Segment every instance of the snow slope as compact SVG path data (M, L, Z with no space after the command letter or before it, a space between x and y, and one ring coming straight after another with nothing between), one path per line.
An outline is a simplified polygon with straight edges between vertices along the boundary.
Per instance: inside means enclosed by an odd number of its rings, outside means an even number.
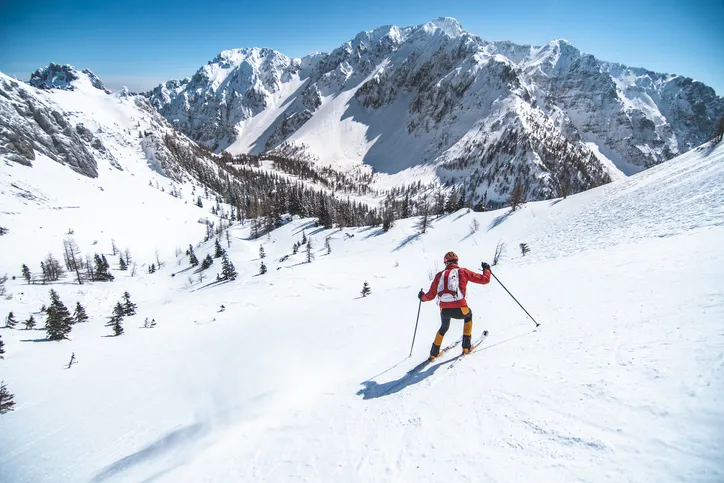
M532 481L721 481L724 477L724 287L722 243L724 239L724 146L701 148L639 174L563 200L528 203L519 212L455 213L434 221L428 233L418 236L414 220L401 220L386 234L378 228L319 229L309 220L295 220L260 240L248 240L248 226L233 227L229 254L241 276L234 282L208 285L219 267L217 259L206 282L189 284L186 259L167 264L160 272L132 277L118 271L115 283L78 286L67 283L53 285L68 306L79 300L87 306L91 321L75 326L68 342L41 342L44 331L0 330L7 349L0 374L16 397L16 411L0 416L0 480L12 482L67 481ZM407 359L418 305L415 295L451 248L470 269L491 258L499 240L508 246L495 274L543 325L537 330L497 283L469 287L468 298L474 314L474 339L486 328L491 334L479 350L461 360L456 351L408 380L404 372L425 357L439 322L434 304L423 305L412 358ZM13 310L21 321L47 301L48 286L27 286L18 280L7 282L13 299L0 301L0 314ZM139 315L126 319L124 336L109 339L105 319L125 289L139 305ZM305 264L303 250L281 262L304 232L313 241L315 261ZM12 233L0 238L3 267L13 248L23 242ZM269 273L258 276L260 243L264 246ZM446 344L461 336L461 322L453 321ZM140 329L144 317L157 319L156 329ZM373 288L369 298L358 297L364 280ZM521 257L517 244L526 242L532 251ZM65 369L73 351L80 362ZM204 244L196 253L202 257L213 248ZM331 255L322 247L330 236Z

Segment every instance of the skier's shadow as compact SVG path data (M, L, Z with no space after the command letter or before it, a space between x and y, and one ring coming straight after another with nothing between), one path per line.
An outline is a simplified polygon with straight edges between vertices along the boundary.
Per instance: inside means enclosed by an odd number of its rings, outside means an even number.
M435 364L424 371L417 371L410 373L406 373L398 379L381 384L372 380L365 381L361 383L364 387L357 392L357 395L362 395L364 400L379 398L397 393L408 387L419 383L432 375L443 366L452 362L458 357L455 357L443 362Z

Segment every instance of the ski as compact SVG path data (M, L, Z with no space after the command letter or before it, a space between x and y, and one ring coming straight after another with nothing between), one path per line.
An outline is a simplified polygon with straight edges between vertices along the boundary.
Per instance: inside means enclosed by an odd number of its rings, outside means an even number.
M459 339L455 342L445 347L440 349L438 356L433 360L427 359L411 369L407 371L407 374L411 374L419 371L423 369L429 365L435 362L440 360L444 353L458 346L462 343L462 339Z
M484 330L480 337L473 343L472 349L467 355L471 354L481 346L489 334L488 330ZM452 361L449 365L447 369L448 370L452 369L459 361L465 358L465 354L461 354L454 359Z

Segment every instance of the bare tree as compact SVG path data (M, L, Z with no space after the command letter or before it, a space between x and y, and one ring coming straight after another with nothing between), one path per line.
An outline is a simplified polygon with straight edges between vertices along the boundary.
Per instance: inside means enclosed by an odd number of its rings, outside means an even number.
M504 252L505 248L505 242L499 241L496 247L495 254L494 254L492 266L496 266Z
M69 237L64 240L64 253L67 270L75 271L78 283L83 284L80 271L82 268L82 258L80 254L80 250L74 239Z
M111 241L113 254L114 256L118 254L119 252L119 250L116 244L115 239L112 239Z
M518 177L508 199L512 211L515 211L525 200L525 189L520 179Z
M41 265L43 269L44 275L44 279L48 281L57 281L64 273L63 267L58 260L54 258L52 254L48 254L45 260Z
M480 228L480 224L478 220L477 219L473 219L470 225L471 233L472 234L476 233L479 229Z
M163 266L162 262L160 261L159 252L157 248L155 251L155 256L157 264L157 265L159 268Z

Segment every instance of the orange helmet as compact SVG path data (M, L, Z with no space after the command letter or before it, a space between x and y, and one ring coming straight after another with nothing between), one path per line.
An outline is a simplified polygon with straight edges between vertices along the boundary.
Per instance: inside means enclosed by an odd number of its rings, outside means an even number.
M444 263L447 264L451 262L456 262L458 261L458 257L454 252L450 251L451 252L446 253L444 257Z

